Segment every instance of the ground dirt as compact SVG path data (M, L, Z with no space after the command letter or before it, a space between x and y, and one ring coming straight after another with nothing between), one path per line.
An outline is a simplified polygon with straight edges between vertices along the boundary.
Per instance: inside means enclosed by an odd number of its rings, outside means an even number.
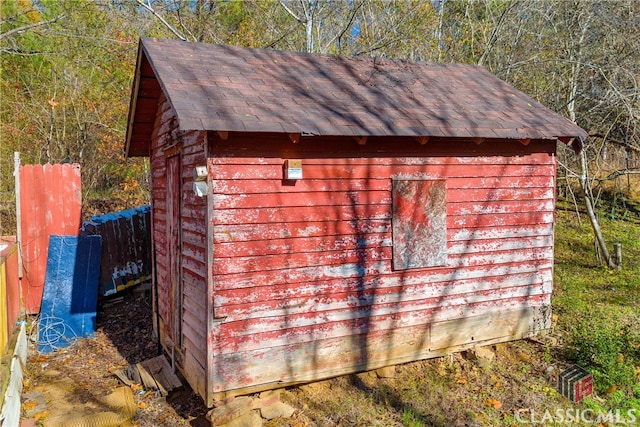
M494 357L488 366L469 354L459 353L436 359L400 365L382 375L371 372L345 376L302 386L289 388L282 393L282 400L298 409L291 418L263 421L266 427L403 425L410 426L473 426L516 425L514 415L520 411L551 407L559 401L553 377L566 363L555 338L547 337L540 340L523 340L489 347ZM156 356L160 353L152 337L150 296L142 292L129 291L117 299L103 302L99 306L95 338L79 340L72 346L47 355L38 354L32 341L23 391L23 425L50 426L70 424L57 421L71 414L92 414L110 412L127 411L127 403L105 404L116 395L125 400L132 395L128 408L135 410L135 415L122 425L145 426L209 426L203 401L183 381L184 387L169 394L166 399L137 385L130 387L131 393L112 372Z
M130 365L158 356L159 350L153 338L150 299L148 293L131 291L118 298L100 303L96 322L97 330L94 338L78 340L74 345L43 356L37 353L35 343L30 344L29 354L23 394L23 408L24 418L34 420L36 425L50 426L60 415L87 412L98 412L112 409L103 404L105 398L124 385L112 372L126 368ZM207 409L200 398L187 386L172 393L165 399L134 384L132 389L136 412L135 417L129 425L142 426L176 426L181 425L210 426L205 417Z

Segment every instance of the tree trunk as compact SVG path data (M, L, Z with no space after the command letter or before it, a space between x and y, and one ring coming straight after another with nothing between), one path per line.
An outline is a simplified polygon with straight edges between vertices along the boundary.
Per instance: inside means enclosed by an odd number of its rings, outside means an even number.
M582 149L578 155L580 168L579 179L582 192L585 201L585 205L590 222L594 231L596 242L596 249L599 249L601 254L609 267L614 268L618 267L610 255L596 215L594 209L591 196L591 191L588 176L587 147L585 143ZM582 22L581 34L576 46L577 46L576 52L574 53L571 76L572 80L569 100L567 107L571 120L576 123L575 101L578 91L578 76L582 70L582 64L580 61L581 54L580 49L583 45L587 32L590 26L591 16ZM597 251L596 257L599 255Z
M594 210L592 202L587 174L587 165L586 152L583 148L579 155L580 161L580 183L588 216L595 234L596 244L600 251L609 268L615 269L620 267L612 258L607 248L606 242L600 228L599 223Z

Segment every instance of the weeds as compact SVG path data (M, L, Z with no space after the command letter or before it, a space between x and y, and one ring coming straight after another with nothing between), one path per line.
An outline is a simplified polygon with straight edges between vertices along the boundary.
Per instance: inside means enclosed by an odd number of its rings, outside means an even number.
M418 418L414 412L410 407L405 407L402 412L401 421L404 426L409 427L422 427L425 425Z
M602 218L601 223L607 242L621 242L624 254L623 268L619 270L609 270L598 265L595 260L593 248L586 246L593 234L588 224L575 221L575 213L558 211L556 232L556 262L553 306L559 317L558 329L564 335L574 361L589 370L594 375L594 386L600 400L587 399L584 404L586 408L596 410L619 408L637 408L640 401L637 396L637 391L640 387L640 309L640 231L637 218L628 218L624 221Z
M630 387L634 384L636 376L634 367L637 361L633 350L636 345L640 345L640 341L636 342L629 342L636 337L630 334L628 320L610 310L596 307L585 312L572 328L569 338L569 342L574 351L574 356L578 364L589 369L593 375L596 391L605 392L613 387Z

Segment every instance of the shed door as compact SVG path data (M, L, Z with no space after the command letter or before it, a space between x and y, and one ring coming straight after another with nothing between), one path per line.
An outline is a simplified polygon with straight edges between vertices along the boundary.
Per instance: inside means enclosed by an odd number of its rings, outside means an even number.
M167 157L167 193L166 197L167 209L166 215L167 221L168 264L170 285L170 313L171 319L168 319L169 334L177 347L182 347L182 292L181 269L181 169L180 153Z

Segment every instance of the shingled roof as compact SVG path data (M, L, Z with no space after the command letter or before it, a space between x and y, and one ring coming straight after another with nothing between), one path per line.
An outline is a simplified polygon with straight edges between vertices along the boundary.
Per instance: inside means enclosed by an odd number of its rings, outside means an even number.
M129 156L146 156L161 90L175 111L180 130L208 130L238 132L275 132L308 135L346 136L396 136L518 139L576 139L575 150L579 149L587 134L583 129L496 77L480 66L456 64L427 63L368 58L345 58L321 55L143 38L140 42L128 124L126 151Z

